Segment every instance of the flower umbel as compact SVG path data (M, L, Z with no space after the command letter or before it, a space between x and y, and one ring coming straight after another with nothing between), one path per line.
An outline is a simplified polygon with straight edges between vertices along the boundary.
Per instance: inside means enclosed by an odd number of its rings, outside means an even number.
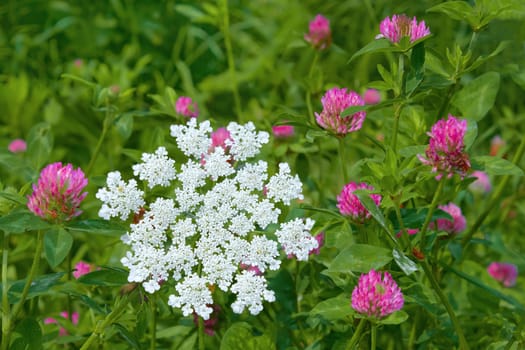
M54 222L60 222L67 221L83 213L79 208L82 201L88 193L82 191L88 182L80 168L76 169L70 164L63 166L61 162L57 162L47 166L42 170L37 184L33 184L33 193L29 196L27 205L30 211L46 220Z
M342 135L361 129L363 123L366 117L366 111L361 111L355 113L355 114L344 117L340 114L347 108L353 106L363 106L364 102L360 95L353 91L347 92L347 88L334 88L327 91L321 100L323 106L323 110L320 114L315 112L317 123L324 129L334 132L335 134Z
M337 197L337 206L342 215L349 216L358 222L362 223L371 218L371 215L367 209L363 205L354 191L362 189L367 190L374 190L373 186L369 185L366 183L359 183L351 182L346 185ZM370 197L378 207L379 206L382 198L382 196L378 194L370 194Z
M506 287L511 287L515 285L518 272L517 266L513 264L509 263L497 262L492 262L487 268L487 272L495 279L500 282Z
M401 309L404 304L404 297L399 287L388 272L384 272L384 277L382 273L371 269L369 273L361 275L359 279L358 284L354 289L352 293L351 302L352 308L361 314L378 319L385 317L392 313Z
M467 120L460 120L449 114L447 120L442 119L432 126L431 130L428 134L430 137L429 144L425 152L426 157L419 155L417 156L423 164L432 166L432 172L439 172L437 177L438 181L444 173L451 177L455 172L459 174L463 177L470 168L469 156L465 151L464 139L467 128Z
M164 288L172 288L167 304L181 309L185 316L196 314L206 320L213 318L214 291L230 292L237 295L231 306L234 312L240 313L247 309L254 315L262 310L264 301L275 301L274 293L267 289L266 271L280 268L279 245L286 248L286 253L292 253L300 260L307 260L309 251L318 247L318 241L310 233L314 220L296 218L287 222L279 222L280 206L302 198L302 184L297 176L292 175L289 165L281 162L277 174L268 175L268 165L264 160L252 161L259 154L261 146L269 141L269 134L255 129L253 122L242 125L232 122L225 128L213 133L208 120L199 124L194 117L182 125L171 125L171 133L179 148L187 158L186 162L172 163L164 150L148 156L140 166L134 165L135 175L150 185L155 180L155 193L163 196L147 201L144 192L137 190L137 182L132 178L127 185L117 172L108 173L108 187L100 189L96 196L104 202L98 215L107 219L117 215L124 221L132 211L136 216L122 240L130 249L120 262L129 269L128 281L140 283L149 294L161 289L161 281L169 281ZM157 180L171 171L175 172L163 181Z
M328 19L323 16L319 14L309 23L309 32L304 35L304 39L312 45L315 49L319 50L323 50L329 47L331 43L331 34L330 23Z
M380 34L376 36L376 39L381 38L386 38L393 43L397 43L405 36L410 38L410 42L413 42L430 34L430 30L426 25L424 21L418 22L416 17L410 18L403 14L399 15L393 15L392 18L386 17L380 24Z

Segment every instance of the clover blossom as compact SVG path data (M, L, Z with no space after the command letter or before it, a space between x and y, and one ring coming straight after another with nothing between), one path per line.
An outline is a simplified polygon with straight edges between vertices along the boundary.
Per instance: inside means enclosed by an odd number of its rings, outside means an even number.
M275 125L277 126L272 126L272 132L275 137L283 139L292 137L293 136L295 131L294 126L290 125Z
M72 273L75 278L76 279L77 279L82 276L89 273L90 272L92 268L91 264L88 263L83 261L79 261L75 266L74 269L73 273Z
M456 171L463 177L470 168L469 156L465 151L465 146L464 139L467 128L467 120L460 120L449 114L447 120L442 119L432 126L431 130L428 134L430 137L429 144L425 152L426 157L418 155L419 160L424 164L432 166L432 171L439 173L436 179L440 179L444 173L451 177Z
M48 164L41 172L37 184L33 184L33 193L29 196L27 205L29 210L48 221L59 222L67 221L83 213L79 208L82 201L87 195L87 192L82 192L88 181L83 172L80 168L76 169L70 164L63 166L61 162Z
M482 193L487 193L491 191L492 189L492 185L489 177L487 173L482 171L473 171L471 175L472 177L476 178L476 180L470 184L468 188L473 192Z
M175 109L177 113L185 117L191 118L195 118L197 117L199 113L197 105L192 99L191 97L184 96L180 96L177 100L175 104Z
M103 202L99 215L106 219L116 216L125 221L130 213L136 214L122 240L130 248L120 262L129 269L128 281L141 283L147 293L154 293L164 286L171 289L167 304L181 309L185 316L196 314L206 320L212 318L215 289L235 294L236 298L232 305L233 312L240 313L246 309L253 314L260 313L264 301L272 302L276 299L263 274L269 270L277 270L280 266L280 247L286 247L285 252L293 254L300 260L308 260L308 253L319 246L318 240L310 234L314 220L297 218L284 222L278 219L282 211L278 208L302 197L302 186L298 177L291 174L289 164L281 163L276 174L268 175L268 163L262 160L254 161L250 159L258 155L263 144L269 141L268 133L256 130L253 123L242 125L233 122L220 132L213 132L208 121L198 124L194 118L183 125L171 125L171 133L179 148L187 158L186 162L173 162L161 146L154 154L143 156L142 162L133 166L135 176L152 187L152 183L165 188L155 188L155 193L164 196L145 201L146 194L137 189L137 180L131 179L126 184L117 172L109 172L107 187L100 189L96 196ZM155 180L155 173L159 177L167 176L164 181Z
M429 29L426 25L424 21L418 22L416 17L410 18L403 14L399 15L393 15L392 18L386 17L380 24L380 34L376 35L376 39L382 38L386 38L393 43L397 43L405 36L410 38L410 42L416 41L426 36L431 34Z
M441 205L437 207L452 216L452 220L446 219L437 219L437 229L441 231L445 231L451 234L456 234L460 233L465 230L466 226L466 219L463 215L460 207L458 207L455 203L451 202L446 205ZM430 229L435 227L434 223L430 223Z
M318 14L309 24L309 32L304 35L304 39L313 46L316 50L323 50L329 47L331 43L331 33L330 24L329 20L322 15Z
M495 279L500 282L506 287L511 287L515 285L518 273L518 270L516 265L510 263L496 262L492 262L487 268L487 272Z
M364 102L360 95L353 91L347 92L347 88L334 88L327 91L321 100L323 107L322 113L315 113L317 123L323 128L332 132L338 135L343 135L361 129L363 123L366 117L366 111L360 111L345 117L340 116L344 110L352 106L363 106Z
M25 140L21 139L14 139L14 140L10 142L8 146L8 150L12 153L22 153L26 151L27 149L27 144Z
M79 320L79 316L78 312L72 312L71 317L71 323L75 326L78 324ZM55 318L49 317L45 319L44 320L44 324L59 324L59 323ZM59 336L64 336L68 335L68 331L63 327L59 327ZM65 319L69 319L69 313L66 311L62 311L59 315Z
M385 317L392 313L401 309L404 304L404 298L400 289L388 271L383 274L372 269L369 273L361 275L357 285L352 292L351 303L353 309L364 315L378 319Z
M367 209L363 205L358 197L354 192L361 189L368 190L374 190L373 186L369 185L366 183L360 183L350 182L349 184L345 185L342 191L337 197L337 206L342 215L349 216L358 222L362 223L371 218L371 215ZM370 194L370 197L378 207L381 201L382 196L378 194Z

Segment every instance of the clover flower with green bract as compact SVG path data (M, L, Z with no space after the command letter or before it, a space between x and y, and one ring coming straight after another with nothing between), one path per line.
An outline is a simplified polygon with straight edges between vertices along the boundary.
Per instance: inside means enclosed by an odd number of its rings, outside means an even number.
M467 129L467 120L460 120L449 114L447 119L442 119L435 123L428 134L430 137L429 144L425 152L425 156L418 155L419 160L424 164L432 166L432 172L439 172L435 179L439 179L446 173L448 177L452 177L454 173L458 173L460 176L464 177L471 166L468 154L465 151L465 145L464 140Z
M125 221L129 214L141 211L140 219L134 221L122 239L130 248L121 261L130 270L128 280L142 284L146 292L153 293L160 289L162 280L173 288L167 304L181 309L185 317L195 313L207 320L213 312L213 288L237 295L231 309L240 314L247 308L252 315L260 312L264 301L275 301L274 292L270 290L263 272L280 268L279 244L286 254L294 254L298 260L307 260L310 251L318 247L318 242L310 233L314 220L297 218L286 222L279 222L280 209L275 204L288 205L293 199L302 199L302 185L298 177L291 174L288 164L280 163L278 173L271 176L267 173L268 164L264 160L250 161L270 139L268 133L257 131L252 123L241 125L231 122L218 143L208 120L198 124L194 117L184 125L171 125L171 133L179 148L188 159L184 164L177 164L169 158L162 147L153 154L142 155L143 162L134 166L134 175L152 187L162 186L173 189L164 197L155 198L148 203L143 192L137 189L137 182L133 178L127 183L114 173L109 173L107 187L100 189L96 196L104 202L100 214L103 218L118 217ZM265 231L277 224L277 228L271 238ZM161 182L159 173L166 177Z
M386 17L380 24L380 34L376 35L376 39L385 38L393 43L397 43L405 36L410 38L410 42L414 42L422 38L431 34L429 29L426 25L424 21L418 22L416 17L410 18L404 14L399 15L394 15L391 17Z
M88 194L82 190L87 186L88 181L83 172L80 168L74 169L72 164L62 165L61 161L47 165L41 172L37 184L33 184L33 192L28 198L27 206L30 211L48 221L55 222L62 222L67 221L83 213L79 208L82 201Z

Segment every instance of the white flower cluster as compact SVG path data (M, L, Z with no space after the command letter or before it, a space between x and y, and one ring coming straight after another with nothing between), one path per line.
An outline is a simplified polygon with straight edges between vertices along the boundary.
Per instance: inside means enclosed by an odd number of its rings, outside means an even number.
M232 305L233 312L240 313L247 308L252 315L260 312L264 301L275 301L275 294L267 288L267 281L262 273L268 270L276 270L280 267L279 246L302 261L306 260L310 251L319 245L310 232L314 223L311 219L300 219L279 223L280 208L275 207L277 203L289 204L291 200L302 199L302 186L298 177L290 175L290 167L286 163L279 164L279 173L268 176L268 164L264 161L248 162L248 159L258 155L262 145L268 141L268 133L256 131L252 123L241 125L231 122L227 128L230 136L223 145L212 147L210 122L198 124L194 117L185 124L171 126L171 133L181 150L189 159L175 168L175 162L168 157L166 149L161 147L153 154L143 154L141 163L133 166L134 174L151 188L157 185L175 189L164 197L145 204L144 193L136 188L137 182L132 178L127 185L117 171L108 174L107 187L99 190L97 196L103 203L99 215L106 219L117 215L124 221L130 213L136 213L128 233L121 238L131 248L121 262L130 270L128 281L141 283L147 292L154 293L166 281L175 291L169 296L168 305L180 308L185 316L195 313L208 320L212 311L214 288L236 294L236 299ZM276 226L275 235L269 235L269 225Z

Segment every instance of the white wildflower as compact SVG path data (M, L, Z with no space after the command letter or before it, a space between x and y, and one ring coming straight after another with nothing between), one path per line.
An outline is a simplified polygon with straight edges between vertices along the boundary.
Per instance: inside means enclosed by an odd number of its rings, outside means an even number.
M240 125L234 122L230 122L226 129L230 132L230 139L225 139L225 144L230 147L230 154L233 155L236 161L243 161L258 154L261 146L269 141L269 134L263 131L257 132L253 123L249 122L244 125Z
M262 190L265 182L268 176L267 171L267 163L261 160L254 164L248 163L244 165L241 169L239 169L235 178L239 185L240 189L253 190Z
M212 131L209 120L200 123L197 129L197 122L196 118L190 118L186 125L172 125L170 129L171 132L171 136L175 138L179 148L186 156L198 159L207 152L211 145L211 140L208 134Z
M107 187L99 189L95 197L104 202L99 212L99 216L107 220L108 220L112 217L120 217L121 220L126 220L130 213L136 212L145 203L143 198L144 194L141 190L137 189L137 183L133 178L126 184L121 178L120 171L109 172L107 176Z
M204 168L206 172L211 178L214 182L220 177L227 176L235 172L235 171L230 162L230 156L225 154L224 149L220 147L216 147L212 153L208 154L204 157Z
M168 186L170 185L170 181L176 179L175 166L174 168L175 161L169 158L165 147L159 147L154 154L143 153L141 158L143 163L133 165L132 169L135 176L138 176L140 180L147 181L149 188L153 188L155 185Z
M295 255L299 261L303 261L308 259L309 253L312 250L318 247L318 241L311 235L310 231L314 225L314 221L309 218L305 220L298 218L291 221L283 223L279 229L275 233L279 242L283 247L286 253Z
M184 316L188 316L194 312L201 316L205 320L209 319L210 315L213 311L213 309L207 305L213 305L212 293L208 287L205 279L194 274L187 277L175 286L175 288L179 295L170 295L169 297L168 304L173 307L181 308Z
M293 176L290 173L290 166L286 163L279 163L279 173L271 177L267 185L267 197L276 201L282 201L284 204L289 205L291 200L296 199L303 199L302 190L302 183L297 175Z
M263 309L262 302L265 301L271 302L275 301L275 296L274 292L267 289L267 280L262 276L258 276L252 271L244 270L242 273L237 275L236 282L232 285L231 290L233 293L237 294L237 299L231 304L232 310L236 313L242 313L245 308L248 308L251 314L256 315Z

